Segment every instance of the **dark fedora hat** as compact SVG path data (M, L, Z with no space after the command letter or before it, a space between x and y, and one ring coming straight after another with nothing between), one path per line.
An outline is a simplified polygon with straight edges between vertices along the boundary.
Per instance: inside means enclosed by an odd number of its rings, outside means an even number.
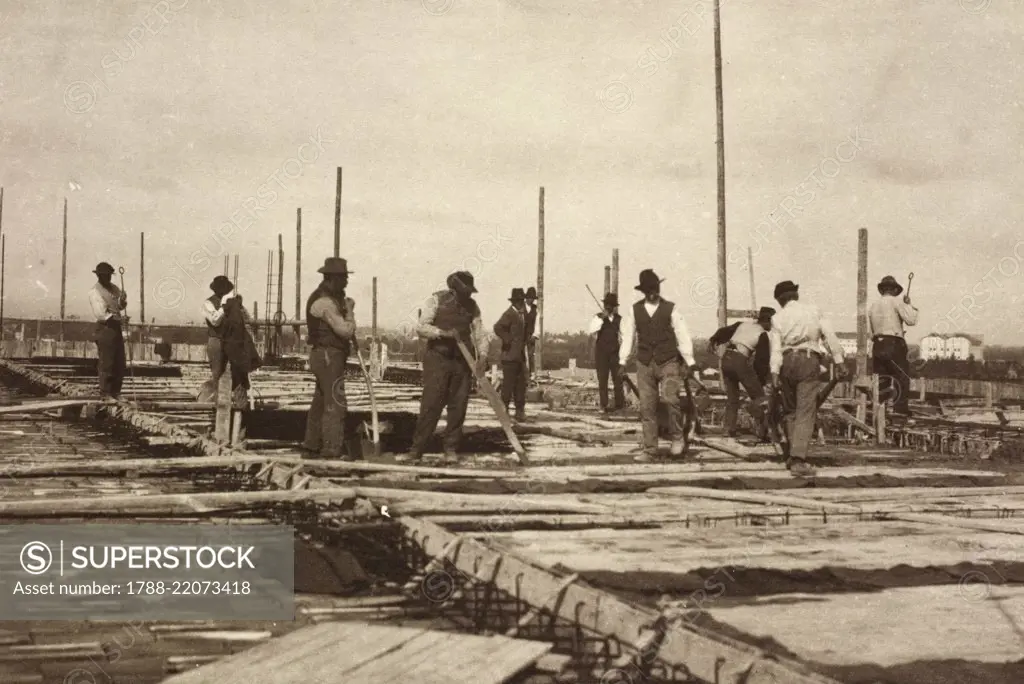
M525 294L523 288L513 288L510 296L509 301L515 302L520 301L525 301Z
M644 269L639 276L639 283L634 289L644 293L646 293L660 289L660 283L664 282L664 279L659 278L652 269Z
M96 274L112 274L116 271L109 263L105 262L100 262L96 267L93 272Z
M617 294L612 292L609 292L604 295L603 302L604 306L613 308L619 306Z
M898 283L894 277L890 275L887 275L878 283L877 288L880 294L885 288L892 288L896 289L896 295L899 295L903 291L903 287Z
M770 320L776 312L775 308L767 307L761 307L758 313L757 321L763 321Z
M233 290L234 286L226 276L222 275L219 275L214 278L209 287L213 291L218 294L225 294Z
M778 299L782 294L794 292L798 292L799 286L793 282L788 280L780 282L775 286L773 298Z
M526 290L525 299L529 301L534 301L538 299L537 291L536 288L531 286Z
M353 273L347 269L347 259L336 257L329 257L325 259L324 266L317 270L318 272L325 275L336 275Z
M451 289L455 289L464 288L468 293L472 294L478 291L475 287L474 278L470 272L466 271L458 271L449 275L446 281L447 286Z

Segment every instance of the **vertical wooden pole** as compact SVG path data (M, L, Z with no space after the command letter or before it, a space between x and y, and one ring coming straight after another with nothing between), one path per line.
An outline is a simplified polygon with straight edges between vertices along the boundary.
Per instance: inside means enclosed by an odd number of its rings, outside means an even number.
M865 227L858 230L857 329L857 367L856 371L857 379L853 385L863 387L867 381L867 304L868 270L868 232ZM858 392L857 418L863 422L866 417L867 396L862 392Z
M277 302L275 314L275 348L278 355L283 354L282 339L284 314L283 309L283 282L284 266L283 235L279 233L278 240Z
M372 279L372 320L371 335L374 342L377 342L378 332L378 291L377 287L378 281L376 275Z
M64 201L63 219L62 242L62 258L61 281L60 314L60 340L64 341L64 325L65 313L66 291L67 242L67 200L65 196Z
M4 318L4 301L5 295L4 291L5 277L5 248L6 234L0 234L0 341L4 340L4 330L3 326ZM2 200L0 200L0 205L2 205ZM24 334L21 336L24 338Z
M372 279L372 311L371 328L370 369L371 377L379 381L382 366L380 360L380 346L378 338L378 290L377 288L378 280L375 275Z
M140 324L144 327L146 323L145 310L145 262L144 231L140 235L140 287L139 297L140 305Z
M224 268L223 273L224 277L229 277L230 273L230 255L225 254L224 259Z
M299 320L302 316L301 291L301 261L302 239L302 219L301 208L297 208L296 238L296 244L295 303L295 320Z
M335 224L334 233L334 257L340 257L340 237L341 215L342 179L342 167L337 167L336 186Z
M225 369L218 383L216 398L216 406L214 432L214 439L224 444L229 444L231 440L232 406L232 382L230 369Z
M748 259L749 281L751 309L757 311L755 283L752 254L752 250L748 245Z
M604 294L606 295L612 291L612 277L611 272L612 270L610 266L604 266Z
M240 288L239 281L239 255L235 254L234 259L233 277L232 281L237 291Z
M886 407L880 396L880 379L878 374L872 374L872 394L874 413L874 425L876 432L876 444L883 445L887 443L886 428Z
M718 247L718 275L719 287L718 310L718 327L724 327L727 323L727 270L726 237L725 178L724 129L723 99L720 0L714 0L714 47L716 103L717 153Z
M611 277L610 287L609 291L618 295L619 287L619 251L616 247L612 252Z
M538 339L536 347L536 368L538 378L543 368L544 326L544 267L545 245L545 191L543 186L539 188L539 212L538 217L539 221L538 240L537 312L537 329Z

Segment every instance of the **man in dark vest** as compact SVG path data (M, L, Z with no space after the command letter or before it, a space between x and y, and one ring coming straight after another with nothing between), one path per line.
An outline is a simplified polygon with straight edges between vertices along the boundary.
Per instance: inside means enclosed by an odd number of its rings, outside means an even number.
M537 377L537 370L535 366L535 353L537 338L536 330L537 316L537 307L536 303L538 298L536 288L531 286L527 290L525 295L526 305L525 314L526 334L528 357L529 373L531 381L536 381Z
M120 394L126 369L125 352L125 344L122 329L122 314L127 304L127 295L111 282L114 269L109 263L100 262L94 270L98 281L88 293L90 304L96 325L94 338L97 345L99 386L101 395L107 398L118 398Z
M502 398L507 411L510 401L514 401L516 421L525 421L525 400L528 368L526 339L525 296L523 288L514 288L509 299L511 305L502 315L493 327L494 333L501 341L502 380L501 389Z
M211 371L211 378L200 388L199 401L212 401L217 391L220 378L228 368L228 356L225 344L225 333L229 328L236 332L240 326L227 324L228 314L236 309L244 324L251 324L251 317L241 304L241 298L235 291L234 286L225 275L217 275L209 285L214 294L203 302L203 315L208 330L207 353ZM248 370L236 362L230 366L233 390L243 387L248 388ZM241 332L246 332L243 324ZM238 336L237 331L232 337Z
M619 303L616 294L610 292L604 295L604 311L594 316L587 331L591 334L596 334L594 357L602 412L609 413L608 396L608 379L611 374L614 391L614 410L619 412L625 405L622 376L618 365L620 342L620 325L622 317L618 312Z
M761 307L756 321L742 321L719 329L709 340L709 345L714 352L721 350L721 376L726 391L727 399L724 421L725 430L730 438L736 437L738 412L740 404L740 386L744 388L750 400L749 410L755 424L758 437L763 441L767 441L767 425L765 421L765 410L768 402L763 387L770 379L770 346L767 333L771 328L771 319L776 311L769 307Z
M456 340L461 340L474 356L480 373L487 358L487 341L483 331L480 310L472 296L476 291L473 276L467 272L455 272L447 278L448 290L434 293L421 311L417 333L427 341L423 362L423 388L419 415L410 453L396 457L397 462L417 462L424 459L423 453L429 440L433 435L443 410L447 407L447 421L443 436L444 455L440 457L429 457L425 460L453 463L458 461L457 451L468 406L473 373L458 347Z
M640 284L634 288L644 294L644 299L636 302L621 322L621 337L625 353L619 356L626 362L636 350L640 410L643 429L643 451L635 460L642 462L654 460L658 455L658 418L659 392L667 410L671 440L671 456L678 457L685 453L687 446L679 396L684 389L685 379L695 367L692 341L684 320L672 302L660 298L660 280L653 270L648 269L639 273ZM685 374L680 365L680 357L688 367Z
M333 257L326 259L323 267L318 270L325 278L307 300L306 316L310 354L310 367L316 378L316 387L307 420L305 438L302 448L310 454L317 454L326 459L354 460L353 456L343 454L347 405L344 382L346 364L356 333L354 313L355 302L345 294L349 274L346 259Z

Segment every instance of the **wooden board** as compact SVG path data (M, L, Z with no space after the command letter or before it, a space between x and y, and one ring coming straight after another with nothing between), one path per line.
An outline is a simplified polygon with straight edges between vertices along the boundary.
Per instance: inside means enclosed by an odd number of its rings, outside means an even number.
M47 401L28 402L21 404L6 406L0 406L0 414L21 414L58 409L83 406L90 404L105 403L97 399L94 398L90 399L67 399Z
M309 684L314 682L343 681L349 684L382 684L414 682L426 684L502 684L552 649L549 644L511 639L499 636L486 637L353 622L336 622L302 629L265 644L186 673L165 680L166 684Z

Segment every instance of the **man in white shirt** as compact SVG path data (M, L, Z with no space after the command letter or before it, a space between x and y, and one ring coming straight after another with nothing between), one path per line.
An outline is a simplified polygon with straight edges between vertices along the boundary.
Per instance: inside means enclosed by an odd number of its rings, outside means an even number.
M643 293L645 298L635 303L621 321L620 365L624 365L636 349L640 410L643 429L643 452L635 458L639 462L648 462L657 458L659 389L668 412L669 428L672 440L671 455L677 457L685 453L687 445L679 396L684 387L685 378L695 366L692 341L683 318L673 304L660 296L660 280L653 270L647 269L639 273L640 284L634 288ZM680 365L680 357L687 365L686 376Z
M893 276L887 275L879 282L877 288L882 297L871 305L868 315L868 328L872 343L872 358L873 372L879 375L880 394L893 400L893 413L902 417L909 417L910 381L910 370L907 345L905 339L905 326L915 326L918 320L918 309L911 304L909 296L898 299L903 289Z
M791 281L783 281L776 285L774 295L781 308L774 316L769 336L771 351L770 363L773 385L781 387L789 449L787 466L795 476L810 476L815 473L806 460L816 420L821 369L826 360L826 348L836 366L836 372L841 379L846 375L843 350L829 321L823 317L817 307L799 301L798 286Z
M225 275L217 275L209 285L214 294L204 301L202 314L208 329L207 353L211 371L211 378L200 388L199 401L212 401L216 394L219 381L228 366L228 358L224 342L224 325L227 313L226 308L229 302L238 296L231 281ZM232 385L234 389L244 384L247 375L241 370L232 367ZM248 325L252 319L245 308L241 307L242 318Z
M90 305L96 325L94 338L97 345L99 386L101 395L107 398L118 398L120 394L126 369L125 344L122 329L122 313L127 304L127 295L111 282L114 269L109 263L101 261L94 270L98 281L88 293Z

